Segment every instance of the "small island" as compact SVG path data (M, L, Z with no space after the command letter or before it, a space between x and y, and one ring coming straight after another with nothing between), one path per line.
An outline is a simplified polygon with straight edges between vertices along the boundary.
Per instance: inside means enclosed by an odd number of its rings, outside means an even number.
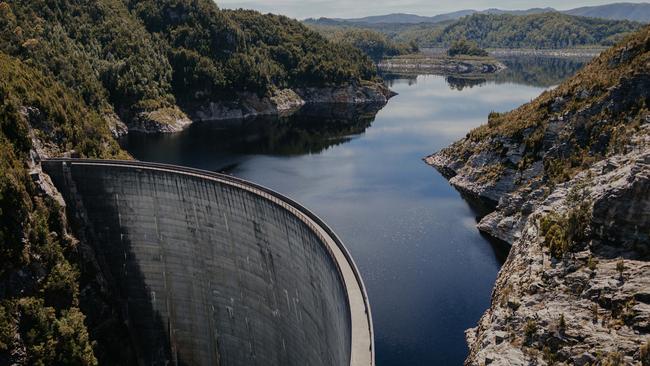
M496 73L506 68L504 64L489 55L487 51L479 47L475 42L462 39L453 42L445 52L436 51L428 52L423 52L387 58L378 63L378 67L381 71L393 73L406 74L412 73L423 74L436 74L469 76Z

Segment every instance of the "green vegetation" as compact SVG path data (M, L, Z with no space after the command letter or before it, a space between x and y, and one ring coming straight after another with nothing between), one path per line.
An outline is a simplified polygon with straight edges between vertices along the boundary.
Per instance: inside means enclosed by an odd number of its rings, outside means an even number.
M562 215L555 213L550 213L540 219L540 227L541 233L544 238L544 246L548 247L553 257L560 259L574 248L575 244L582 242L588 237L588 229L591 218L590 206L589 202L583 201L570 208L568 214Z
M85 104L79 94L74 92L40 72L9 56L0 53L0 157L0 262L0 285L3 289L3 296L0 300L0 360L37 365L65 364L93 365L97 363L84 321L85 317L79 308L79 269L75 261L76 241L66 234L67 230L61 207L50 197L41 193L30 176L26 164L32 144L30 131L46 145L65 150L77 150L81 156L94 157L123 156L100 115ZM24 349L24 355L20 356L20 349Z
M484 57L488 56L488 52L480 48L475 42L464 39L460 39L453 42L452 43L447 51L447 55L451 57L460 56L471 56Z
M591 255L590 255L587 262L587 266L593 273L597 268L598 260L596 259Z
M502 164L492 164L486 166L482 168L478 174L477 181L479 184L496 183L500 179L505 170Z
M648 340L645 344L641 346L639 351L640 357L640 359L642 366L650 366L650 340Z
M637 31L643 27L642 23L575 16L554 12L529 14L490 14L478 13L466 16L456 20L446 20L441 22L408 24L404 23L359 23L326 19L310 20L305 21L309 26L330 33L343 29L370 29L384 34L396 42L408 43L413 42L422 47L450 47L455 40L464 39L476 42L481 48L566 48L586 46L611 46L622 40L627 34Z
M329 37L338 32L350 30L369 30L386 35L390 39L399 43L407 44L414 42L419 45L427 44L427 41L432 31L437 30L441 30L446 26L454 22L452 21L446 21L435 23L422 23L418 24L406 23L360 23L336 20L324 18L318 19L305 19L304 24L322 34Z
M0 286L3 295L0 304L0 363L44 365L94 365L102 361L121 365L132 355L113 328L120 327L118 314L97 314L105 304L87 284L94 277L69 230L63 210L54 199L43 193L29 167L32 151L55 156L74 150L82 157L107 158L128 158L113 139L109 126L118 119L156 118L162 121L184 116L178 105L210 99L232 98L236 91L248 91L264 95L283 87L331 85L375 79L375 67L370 59L352 45L334 43L290 18L247 11L220 11L211 0L186 0L10 1L0 1L0 165Z
M614 351L615 352L611 352L606 355L602 357L597 357L598 359L599 365L604 366L623 366L625 363L623 355L621 353Z
M232 98L235 91L249 91L264 95L277 88L305 85L315 86L346 83L352 80L369 80L375 78L375 68L371 61L352 46L335 44L296 21L283 16L265 15L252 11L221 11L211 0L102 0L87 2L60 0L45 2L21 0L0 3L0 51L25 61L78 92L89 106L106 115L115 113L127 122L143 111L165 110L178 115L177 104L208 99Z
M465 39L476 42L480 47L487 48L566 48L590 45L612 45L620 41L625 34L639 30L642 24L626 21L615 21L571 16L559 13L551 12L547 13L524 15L508 15L476 14L462 18L458 21L446 27L437 34L431 34L431 44L450 45L456 40Z
M413 53L418 51L418 46L413 41L409 44L399 43L392 41L385 35L375 31L365 29L351 29L337 32L330 36L330 39L336 43L341 44L354 46L362 51L375 61L379 60L387 56L395 56Z
M487 124L472 130L467 136L468 141L476 143L495 138L499 140L505 139L525 145L524 156L517 169L526 169L536 162L543 162L544 169L541 178L554 185L565 182L595 162L609 155L626 153L633 135L640 129L649 113L644 78L647 62L650 62L650 27L646 27L617 46L606 51L571 78L552 90L543 93L533 101L507 113L491 114ZM551 149L551 145L543 143L550 124L565 128L564 146L569 147L561 155ZM499 149L489 144L470 144L461 142L450 147L450 151L459 156L469 156L477 152L475 147ZM616 109L607 106L615 105Z
M536 321L532 319L528 319L525 324L524 327L524 334L526 342L526 343L530 344L532 342L533 338L537 332L538 326Z
M622 258L618 260L616 264L616 269L619 274L619 277L622 278L625 270L625 266L624 261Z

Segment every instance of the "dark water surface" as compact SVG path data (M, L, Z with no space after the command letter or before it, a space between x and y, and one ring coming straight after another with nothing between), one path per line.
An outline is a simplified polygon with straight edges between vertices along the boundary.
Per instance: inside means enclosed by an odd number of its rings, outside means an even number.
M521 79L488 81L461 88L440 76L419 76L406 78L390 78L391 88L399 93L381 110L371 107L360 110L346 107L311 109L291 118L240 122L195 124L188 130L172 136L131 135L122 143L137 159L185 165L215 171L223 171L270 187L299 201L325 219L343 239L360 269L369 293L375 329L377 366L461 365L467 353L463 331L474 325L488 306L492 287L503 258L475 229L476 214L440 174L420 161L423 157L448 145L485 121L489 111L507 111L536 97L548 84L542 82L525 85ZM537 79L556 80L538 75Z

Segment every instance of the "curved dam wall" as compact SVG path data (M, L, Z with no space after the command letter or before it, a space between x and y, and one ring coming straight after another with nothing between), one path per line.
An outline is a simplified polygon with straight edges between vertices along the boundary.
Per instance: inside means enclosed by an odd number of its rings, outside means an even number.
M355 365L374 365L372 324L364 287L352 260L336 235L317 217L295 202L263 187L228 176L169 165L124 161L55 159L42 161L42 166L65 197L69 212L84 229L86 237L93 245L106 276L117 290L124 319L127 323L141 363L145 365L221 365L232 366L267 365Z

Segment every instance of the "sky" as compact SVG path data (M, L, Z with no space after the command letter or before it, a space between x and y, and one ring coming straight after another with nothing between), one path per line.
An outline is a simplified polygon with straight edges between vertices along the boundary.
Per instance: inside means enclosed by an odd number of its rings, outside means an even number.
M512 9L525 9L533 7L551 7L561 10L584 6L601 5L614 2L613 0L585 0L581 1L549 0L536 1L532 0L494 0L490 1L478 0L340 0L215 0L221 8L241 8L258 10L265 13L269 12L286 15L297 19L325 17L350 18L393 13L408 13L429 16L465 9L475 9L480 10L489 8ZM627 1L631 2L644 2L642 1Z

